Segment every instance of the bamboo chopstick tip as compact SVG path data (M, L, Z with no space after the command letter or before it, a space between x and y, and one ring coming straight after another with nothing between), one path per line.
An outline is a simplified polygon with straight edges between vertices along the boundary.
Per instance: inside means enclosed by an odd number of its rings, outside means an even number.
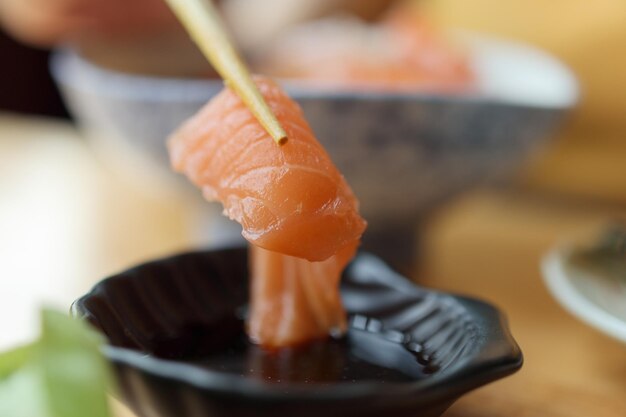
M231 43L211 0L166 0L183 25L198 45L203 53L223 79L225 87L237 94L242 101L278 145L284 145L288 140L286 133L255 83L246 66Z

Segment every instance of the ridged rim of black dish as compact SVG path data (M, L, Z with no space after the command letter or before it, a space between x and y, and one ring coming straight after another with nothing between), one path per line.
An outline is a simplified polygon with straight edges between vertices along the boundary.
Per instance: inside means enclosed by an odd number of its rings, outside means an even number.
M298 383L269 384L243 376L222 373L173 360L158 358L136 350L108 345L103 348L104 355L116 365L122 365L137 369L146 375L191 386L206 392L224 396L244 397L261 401L279 400L285 402L309 401L318 402L363 399L384 398L393 402L393 398L412 396L415 403L426 403L447 398L451 398L512 373L521 367L523 360L522 353L510 332L504 315L493 306L480 300L428 290L411 283L417 289L431 295L441 302L455 302L462 306L475 322L478 333L472 352L463 360L441 371L419 380L405 383L380 383L369 381L344 382L325 385ZM86 295L74 302L71 313L78 317L96 319L84 305L92 297L97 297L102 288L119 277L122 273L110 277L100 282ZM189 252L142 264L128 271L137 271L175 263L183 257L200 256L213 252L228 251L242 251L241 247L214 251Z

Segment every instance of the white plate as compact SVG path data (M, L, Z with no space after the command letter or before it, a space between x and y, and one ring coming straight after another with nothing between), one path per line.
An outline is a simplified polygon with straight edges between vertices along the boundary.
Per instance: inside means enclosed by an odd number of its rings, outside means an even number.
M564 308L583 321L612 337L626 343L626 276L622 279L611 279L572 265L569 261L573 250L569 248L560 248L552 251L542 262L542 270L545 282L551 293Z

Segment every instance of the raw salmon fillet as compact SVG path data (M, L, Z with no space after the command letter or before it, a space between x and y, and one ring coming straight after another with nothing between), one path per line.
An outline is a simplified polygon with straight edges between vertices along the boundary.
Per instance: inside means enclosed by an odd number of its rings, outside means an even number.
M289 256L252 246L250 251L251 263L251 288L250 319L248 325L248 334L253 341L268 347L292 346L333 335L340 335L346 330L346 315L342 305L338 289L341 273L354 254L357 246L356 242L341 249L337 254L322 262L311 262L304 259Z
M474 87L475 79L468 56L440 31L411 7L402 5L393 9L381 22L369 24L353 18L327 18L292 28L280 38L273 42L256 63L263 72L307 86L323 89L371 90L376 91L425 91L454 93L469 91Z
M242 225L242 234L253 246L251 253L251 313L248 324L250 338L265 346L275 347L297 344L345 329L345 316L339 297L338 284L341 271L353 255L366 225L358 212L358 202L345 180L314 136L299 107L270 79L256 78L258 87L288 135L288 142L281 147L276 144L235 93L226 88L170 137L168 144L173 167L201 188L205 198L222 202L225 214Z

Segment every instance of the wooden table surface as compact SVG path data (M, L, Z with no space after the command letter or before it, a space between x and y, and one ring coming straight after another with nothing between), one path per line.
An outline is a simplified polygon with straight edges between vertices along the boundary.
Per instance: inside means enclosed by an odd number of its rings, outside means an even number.
M450 408L444 417L626 417L626 347L581 323L562 310L549 295L542 282L539 270L540 259L550 247L560 240L592 230L611 216L626 216L626 208L609 208L581 202L548 200L517 192L480 191L468 195L449 205L434 216L422 232L424 242L416 274L421 282L430 286L478 296L490 300L506 311L514 335L524 351L525 363L521 371L513 376L470 393ZM0 114L0 262L8 279L0 280L0 328L9 330L0 333L0 349L27 339L36 333L35 310L42 302L63 308L101 277L139 261L180 249L193 244L186 223L188 213L182 204L154 193L147 195L109 172L71 126L63 122ZM122 405L114 404L118 417L132 416ZM36 257L40 262L26 262L26 254Z

